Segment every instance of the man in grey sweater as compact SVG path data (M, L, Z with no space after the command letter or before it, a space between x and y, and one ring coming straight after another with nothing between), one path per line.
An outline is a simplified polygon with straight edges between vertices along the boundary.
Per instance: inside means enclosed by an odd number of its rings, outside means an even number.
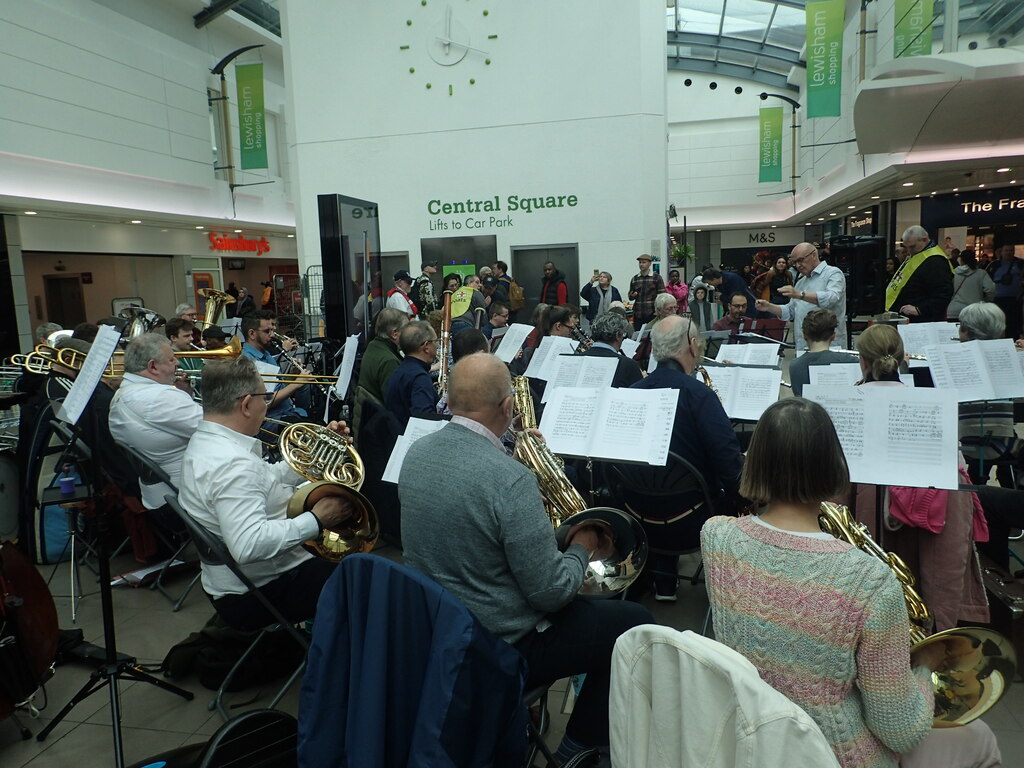
M624 601L575 599L589 562L611 545L606 533L591 525L580 525L569 533L567 551L559 553L534 474L506 454L498 438L511 424L514 398L508 368L491 354L479 353L464 358L452 371L448 397L454 418L444 428L415 442L405 459L399 481L405 561L456 595L488 629L515 646L529 662L528 688L582 672L587 675L558 752L565 759L584 748L608 745L608 691L611 653L617 636L631 627L653 621L645 607Z

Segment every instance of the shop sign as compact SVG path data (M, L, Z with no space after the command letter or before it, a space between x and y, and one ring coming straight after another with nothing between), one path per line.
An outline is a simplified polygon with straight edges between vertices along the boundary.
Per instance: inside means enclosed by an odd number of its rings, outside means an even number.
M869 235L875 233L874 222L875 219L874 210L858 213L847 217L849 234L854 235Z
M894 58L930 55L932 51L933 8L934 0L896 0L894 20Z
M503 198L499 195L478 199L452 200L432 199L428 201L426 207L428 215L432 217L428 224L431 231L476 230L485 229L508 229L514 227L516 220L511 214L516 213L530 215L547 211L574 208L579 205L579 196L574 194L544 195L531 196L511 194Z
M257 239L246 238L241 235L232 237L211 232L208 236L210 243L209 249L219 251L246 252L255 252L257 256L271 251L271 243L264 237Z
M238 109L241 166L243 170L268 168L264 103L263 63L255 63L235 66Z
M759 109L759 183L772 182L780 182L782 178L782 166L781 153L783 112L782 107L769 107Z
M790 227L788 228L776 228L741 230L725 230L721 232L721 249L759 249L779 247L786 247L791 248L804 240L802 227Z
M986 190L982 192L940 196L921 200L921 213L922 225L932 233L932 228L957 226L986 225L1024 222L1024 190L1017 188Z
M842 54L845 8L845 0L817 0L806 4L806 40L807 114L808 118L825 117L838 117L841 113L841 84Z

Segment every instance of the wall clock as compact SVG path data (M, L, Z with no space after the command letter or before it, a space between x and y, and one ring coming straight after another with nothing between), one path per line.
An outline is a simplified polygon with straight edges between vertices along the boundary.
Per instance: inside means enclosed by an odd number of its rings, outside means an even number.
M398 47L408 61L407 70L410 76L421 78L426 89L445 91L451 96L475 85L492 64L493 52L498 40L493 14L495 0L414 0L415 6L402 21L405 41Z

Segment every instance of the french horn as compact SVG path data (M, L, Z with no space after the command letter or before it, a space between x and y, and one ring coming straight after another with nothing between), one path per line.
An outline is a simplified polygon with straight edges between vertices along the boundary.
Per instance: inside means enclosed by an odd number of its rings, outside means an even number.
M372 552L380 533L379 517L369 500L359 492L364 480L364 469L362 459L354 449L350 440L323 426L309 423L295 423L284 428L280 435L278 448L284 461L296 472L310 482L298 488L289 501L287 515L292 518L312 509L316 502L328 496L340 496L348 500L353 508L351 516L343 523L332 528L324 528L318 538L305 542L305 547L316 556L336 562L351 554Z
M930 635L926 632L932 618L929 610L914 588L916 580L905 562L895 554L885 552L870 536L866 527L854 520L847 507L823 501L819 521L822 530L880 560L891 569L902 589L910 620L909 635L912 653L937 642L946 645L946 659L942 668L933 672L931 676L935 700L933 728L944 728L965 725L982 716L1000 700L1016 674L1016 653L1011 642L991 629L976 627L958 627Z

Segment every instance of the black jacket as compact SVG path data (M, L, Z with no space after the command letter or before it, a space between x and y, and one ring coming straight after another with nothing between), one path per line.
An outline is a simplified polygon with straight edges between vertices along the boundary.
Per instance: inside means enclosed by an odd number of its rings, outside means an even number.
M643 378L641 370L636 362L622 354L600 347L592 347L585 352L583 356L604 357L615 357L617 361L617 367L612 382L612 387L629 387Z
M953 273L949 258L940 254L934 254L920 264L902 287L891 307L892 311L899 312L900 308L908 304L918 308L920 316L911 318L912 322L944 322L946 318L946 310L953 295Z

